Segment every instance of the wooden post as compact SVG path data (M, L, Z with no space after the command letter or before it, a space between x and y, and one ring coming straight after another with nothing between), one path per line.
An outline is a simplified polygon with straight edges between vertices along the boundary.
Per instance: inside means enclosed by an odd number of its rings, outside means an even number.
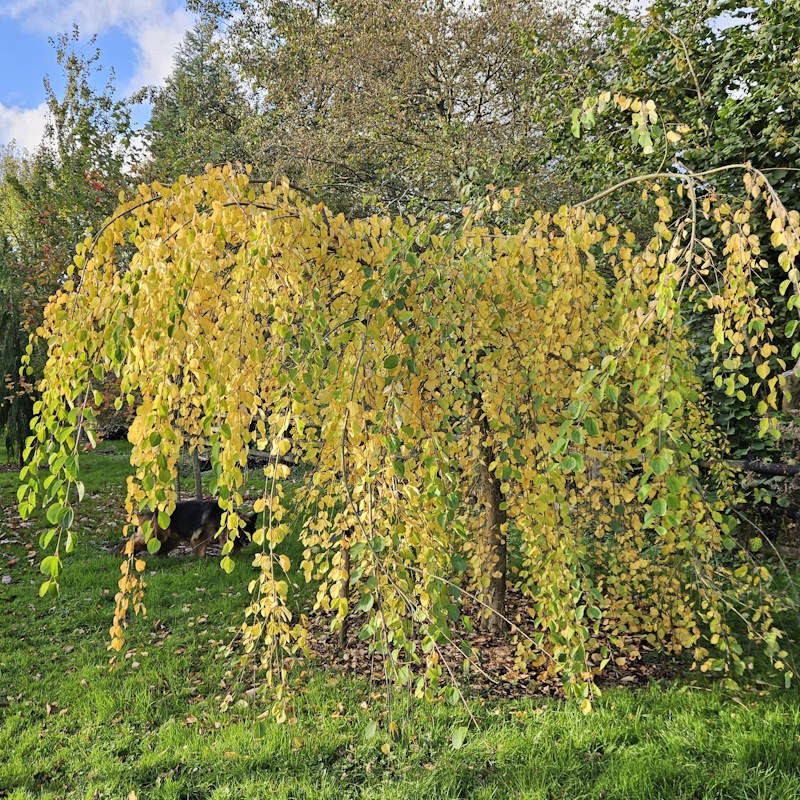
M195 486L195 497L198 501L203 499L203 491L199 450L196 448L192 450L192 462Z

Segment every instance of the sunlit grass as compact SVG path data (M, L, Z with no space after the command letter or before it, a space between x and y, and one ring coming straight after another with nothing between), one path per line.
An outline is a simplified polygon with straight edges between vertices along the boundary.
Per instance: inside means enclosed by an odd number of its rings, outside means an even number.
M103 452L84 457L87 496L78 515L82 536L66 563L60 597L38 598L39 570L26 545L36 547L37 522L23 524L14 513L14 475L0 474L0 573L11 579L0 588L0 797L118 800L131 796L152 799L325 798L501 798L601 800L800 798L800 695L759 684L733 691L689 679L674 684L654 683L644 690L608 689L588 717L572 705L545 699L470 701L478 724L459 749L452 748L452 730L467 723L465 710L442 703L424 705L396 696L390 708L398 732L389 734L389 708L383 687L334 673L323 663L297 666L290 724L278 725L269 718L267 702L247 691L252 683L226 650L240 623L252 572L248 550L237 555L235 572L226 575L214 559L151 558L146 574L148 615L130 620L127 651L116 657L106 649L120 559L102 548L119 537L126 462L125 445L102 446ZM234 699L227 712L220 707L229 691ZM372 721L379 723L374 736L366 736Z

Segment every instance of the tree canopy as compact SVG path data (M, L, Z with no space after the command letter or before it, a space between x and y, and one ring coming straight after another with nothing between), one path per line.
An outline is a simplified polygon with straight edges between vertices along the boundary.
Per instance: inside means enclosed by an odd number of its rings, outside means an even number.
M50 301L41 335L48 341L48 357L19 496L25 513L43 504L50 524L43 590L54 585L73 539L73 504L80 499L79 440L92 432L93 383L111 370L119 375L123 401L134 407L132 465L126 504L132 525L148 510L168 514L174 506L174 469L183 444L211 447L214 491L225 509L237 508L249 446L273 453L255 509L265 516L254 538L260 547L243 636L270 676L283 678L281 655L302 647L305 626L289 612L283 488L291 470L279 459L289 451L314 469L306 473L303 571L318 586L317 605L345 623L354 604L368 616L360 635L395 665L400 682L411 682L410 664L422 660L427 670L415 688L422 695L449 675L438 648L462 625L505 619L497 581L526 597L533 633L514 621L520 669L556 675L588 705L596 677L612 659L636 659L645 648L692 653L699 668L741 672L749 665L738 624L783 668L779 632L773 624L769 574L732 535L725 470L707 469L725 451L713 428L681 322L682 295L712 267L726 272L725 292L710 299L716 315L715 348L737 390L764 394L765 411L777 405L778 378L768 366L773 344L752 281L765 264L749 222L753 209L696 197L695 178L662 176L686 184L691 215L678 215L660 185L647 189L661 220L644 247L622 224L579 206L534 215L517 230L502 231L472 212L456 227L445 217L415 223L402 217L347 218L306 202L285 184L250 184L247 174L227 168L170 186L144 186L94 238L79 246L66 286ZM779 202L764 176L748 167L742 175L752 197L763 199L783 268L794 282L800 220ZM121 647L128 602L140 603L143 564L132 557L124 566L112 640ZM746 346L763 354L753 384L733 365ZM718 232L699 243L692 220L699 217ZM513 192L500 192L495 207L513 203ZM130 264L118 255L134 249Z
M93 432L104 380L119 383L118 406L131 413L132 466L125 499L130 529L155 513L164 525L175 505L174 475L183 446L211 451L212 491L227 512L240 506L248 452L271 453L256 510L261 516L242 642L276 688L279 717L287 657L304 649L307 621L292 612L290 572L300 571L316 590L315 610L330 614L341 631L358 619L359 636L384 658L394 679L424 696L453 681L458 668L443 657L443 646L455 644L471 669L480 662L460 636L476 624L513 637L519 673L558 680L588 708L603 671L652 651L689 656L697 668L735 676L751 668L754 641L789 681L770 572L753 556L762 540L739 536L733 516L742 494L724 461L736 437L720 427L719 407L743 408L751 429L735 446L774 440L783 375L797 360L799 218L793 181L795 93L785 77L796 59L794 29L778 36L795 12L784 3L758 2L741 18L734 5L687 0L657 0L644 15L600 14L579 23L568 11L529 3L195 1L203 16L184 44L165 88L154 91L148 157L133 164L145 180L106 220L126 183L127 106L92 91L86 77L96 62L75 57L65 36L58 47L70 80L63 101L51 94L51 135L34 159L5 162L2 263L42 288L23 365L38 388L19 496L24 514L46 509L42 592L57 587L63 556L74 544L74 505L81 500L80 446ZM128 552L117 597L111 647L122 648L129 609L142 610L145 562ZM287 481L300 486L302 557L289 559ZM521 601L521 619L507 614L506 592ZM242 158L253 167L200 165ZM223 522L234 534L239 518L231 512ZM22 346L4 333L3 352ZM231 568L231 536L221 566Z
M169 182L184 174L201 173L207 163L245 162L253 160L243 130L251 110L243 88L237 80L232 65L225 59L212 20L201 20L187 34L177 54L173 71L163 87L151 87L152 111L145 132L149 153L144 172L164 182Z
M525 36L532 32L553 51L574 37L567 8L552 11L539 2L466 3L386 0L310 3L261 1L225 4L223 45L251 91L252 113L248 124L252 161L261 176L279 179L284 175L334 208L355 211L379 207L397 212L425 208L452 208L456 188L470 182L480 187L494 180L511 186L523 180L537 160L542 132L535 109L539 63L530 58ZM219 13L219 3L195 3L208 14Z

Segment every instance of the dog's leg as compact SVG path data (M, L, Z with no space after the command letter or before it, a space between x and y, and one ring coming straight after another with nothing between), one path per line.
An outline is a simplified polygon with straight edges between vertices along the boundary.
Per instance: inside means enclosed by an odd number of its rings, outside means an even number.
M165 557L180 543L180 539L170 527L165 530L159 529L156 530L156 534L161 544L157 554L161 557Z
M195 557L204 558L205 556L207 547L214 537L217 530L216 523L212 520L207 520L199 530L195 532L191 538L190 543L193 553Z

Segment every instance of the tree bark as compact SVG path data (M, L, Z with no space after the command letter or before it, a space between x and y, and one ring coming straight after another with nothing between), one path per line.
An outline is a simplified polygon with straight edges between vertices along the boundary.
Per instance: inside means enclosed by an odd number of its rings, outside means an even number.
M714 463L721 463L735 469L740 469L744 471L767 476L792 477L800 475L800 465L796 465L779 463L750 460L722 460ZM700 462L706 466L711 466L711 462Z
M196 448L192 450L192 462L195 487L195 497L198 501L203 499L203 493L201 469L199 450Z
M183 455L183 449L182 449L178 458L176 466L175 486L176 488L176 498L177 502L180 502L182 497L181 486L181 463Z
M494 634L503 635L509 629L506 620L507 544L506 530L507 514L502 506L503 500L500 480L490 471L490 465L494 460L494 454L487 442L489 433L488 424L483 417L479 422L479 427L481 439L477 481L478 496L484 512L482 539L479 545L481 552L485 553L486 567L489 572L489 583L484 600L490 611L487 623L488 630Z
M342 568L343 574L340 582L339 597L347 599L348 605L347 612L341 621L341 626L339 630L338 642L340 652L345 650L347 642L349 617L350 613L349 606L349 598L351 569L350 546L350 538L349 531L345 531L342 536L341 541L341 550Z
M800 465L791 465L787 464L753 461L731 461L727 463L731 466L739 468L745 471L768 476L773 476L792 477L800 474Z

